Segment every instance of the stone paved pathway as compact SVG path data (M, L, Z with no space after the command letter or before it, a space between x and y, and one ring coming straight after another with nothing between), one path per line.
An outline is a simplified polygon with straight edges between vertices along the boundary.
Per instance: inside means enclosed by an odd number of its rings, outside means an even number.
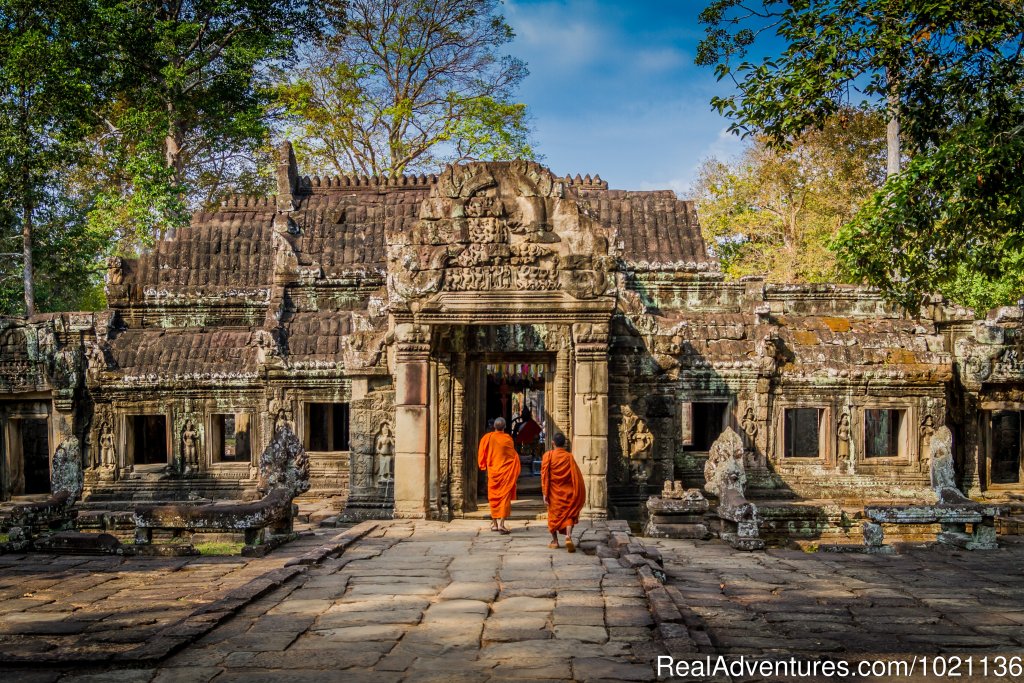
M174 676L203 681L337 680L342 669L346 681L505 681L547 679L570 680L639 680L651 678L652 620L635 572L611 560L547 549L545 524L515 522L510 537L491 533L476 520L449 523L388 523L334 560L311 570L305 579L253 604L234 620L167 662L155 681L170 680Z
M704 630L710 641L709 653L732 655L793 654L806 657L860 658L878 656L890 659L953 653L980 656L996 653L1024 656L1024 538L1008 537L1000 540L1004 547L994 552L966 552L940 546L904 550L900 555L875 555L772 550L762 553L740 553L719 542L701 543L679 540L656 541L664 557L669 589L680 608L690 612L692 630Z
M665 590L686 621L657 627L637 573L614 560L547 549L544 523L516 520L512 536L494 535L478 520L448 523L385 521L338 556L310 566L156 665L134 664L0 669L0 680L68 683L204 681L443 681L448 682L653 680L655 657L668 653L683 659L716 655L816 659L907 658L921 654L1024 655L1024 540L1010 537L1000 551L978 554L938 548L908 550L896 557L772 550L764 553L740 553L719 542L657 541L670 579ZM29 578L24 562L0 568L0 586L22 586L32 597L5 595L0 621L7 630L11 614L60 614L51 624L89 621L79 617L96 612L96 641L116 650L121 640L135 642L180 602L192 605L246 571L257 572L256 562L284 563L324 539L321 535L241 568L237 559L195 561L198 565L154 570L150 582L139 582L136 572L102 565L114 559L29 558L40 565ZM18 645L29 651L63 635L43 626L31 634L21 627ZM95 591L111 610L85 606L63 613ZM715 681L781 680L724 676ZM133 589L111 590L126 580L136 581ZM13 635L0 635L0 644L14 644Z
M652 680L650 660L657 651L652 619L637 573L614 560L546 548L548 537L544 523L516 521L509 537L490 532L479 521L431 522L386 522L336 558L328 559L243 609L236 616L153 668L18 671L4 674L4 680L116 681L338 681L415 681Z
M39 553L0 555L0 663L23 660L46 661L89 660L108 661L159 646L169 627L282 568L288 561L323 542L325 536L338 534L336 529L318 531L318 535L298 539L265 558L245 558L238 556L176 558L48 555ZM187 640L204 619L197 615L190 628L178 629L177 640Z

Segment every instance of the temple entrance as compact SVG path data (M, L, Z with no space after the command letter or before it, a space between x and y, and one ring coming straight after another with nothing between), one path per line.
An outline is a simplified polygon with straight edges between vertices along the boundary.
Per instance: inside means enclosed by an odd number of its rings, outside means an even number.
M540 488L540 473L541 457L550 438L550 428L553 423L549 388L554 370L554 359L532 355L491 357L482 359L476 364L480 383L481 409L473 416L466 416L478 423L466 432L475 432L481 436L493 429L494 420L501 416L506 422L506 430L513 438L520 458L521 472L517 486L517 500L513 504L513 519L535 519L545 513ZM489 516L487 497L487 474L475 468L476 445L470 451L474 456L473 471L476 479L477 513Z

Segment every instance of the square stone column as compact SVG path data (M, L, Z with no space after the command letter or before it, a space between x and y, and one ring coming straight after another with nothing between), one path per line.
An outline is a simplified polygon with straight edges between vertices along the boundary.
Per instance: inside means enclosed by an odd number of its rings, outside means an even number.
M608 324L573 324L573 336L575 355L573 391L573 434L572 451L585 477L587 496L581 517L591 519L607 519L608 423Z
M424 518L428 517L429 493L429 466L428 447L430 434L428 398L429 394L428 371L429 347L429 328L408 323L395 325L397 344L395 367L395 452L394 517L399 518Z

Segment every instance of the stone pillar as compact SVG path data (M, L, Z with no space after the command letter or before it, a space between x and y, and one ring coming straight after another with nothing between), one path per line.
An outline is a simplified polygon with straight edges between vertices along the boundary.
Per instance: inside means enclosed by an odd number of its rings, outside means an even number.
M573 453L585 476L587 491L587 500L581 516L590 519L607 519L608 424L608 324L573 324L573 338L575 350L573 409Z
M395 327L397 345L395 363L395 497L394 517L399 518L426 518L428 513L429 493L429 420L428 393L429 328L409 323L399 323Z

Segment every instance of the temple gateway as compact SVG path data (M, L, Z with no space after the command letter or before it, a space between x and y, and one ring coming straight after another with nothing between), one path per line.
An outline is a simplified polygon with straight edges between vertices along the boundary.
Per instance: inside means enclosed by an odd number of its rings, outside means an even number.
M748 498L863 504L866 500L929 500L928 442L940 426L952 429L957 482L974 499L1005 500L1024 493L1021 458L1024 367L1021 309L999 309L984 319L935 297L912 316L892 308L867 288L832 285L776 285L752 278L726 282L705 246L692 203L678 200L672 191L612 191L600 177L559 177L532 161L472 163L449 167L437 176L309 178L300 175L289 144L282 146L275 197L238 196L169 237L138 259L111 259L106 281L109 309L98 313L61 313L0 320L0 492L5 499L49 492L51 453L68 434L80 438L85 470L85 504L108 505L117 501L253 498L257 457L280 425L289 424L309 453L313 494L342 497L348 515L448 519L473 514L486 499L475 450L490 418L515 416L530 407L548 443L556 430L565 433L588 483L585 517L640 517L647 497L672 480L700 489L710 446L728 426L742 439Z

